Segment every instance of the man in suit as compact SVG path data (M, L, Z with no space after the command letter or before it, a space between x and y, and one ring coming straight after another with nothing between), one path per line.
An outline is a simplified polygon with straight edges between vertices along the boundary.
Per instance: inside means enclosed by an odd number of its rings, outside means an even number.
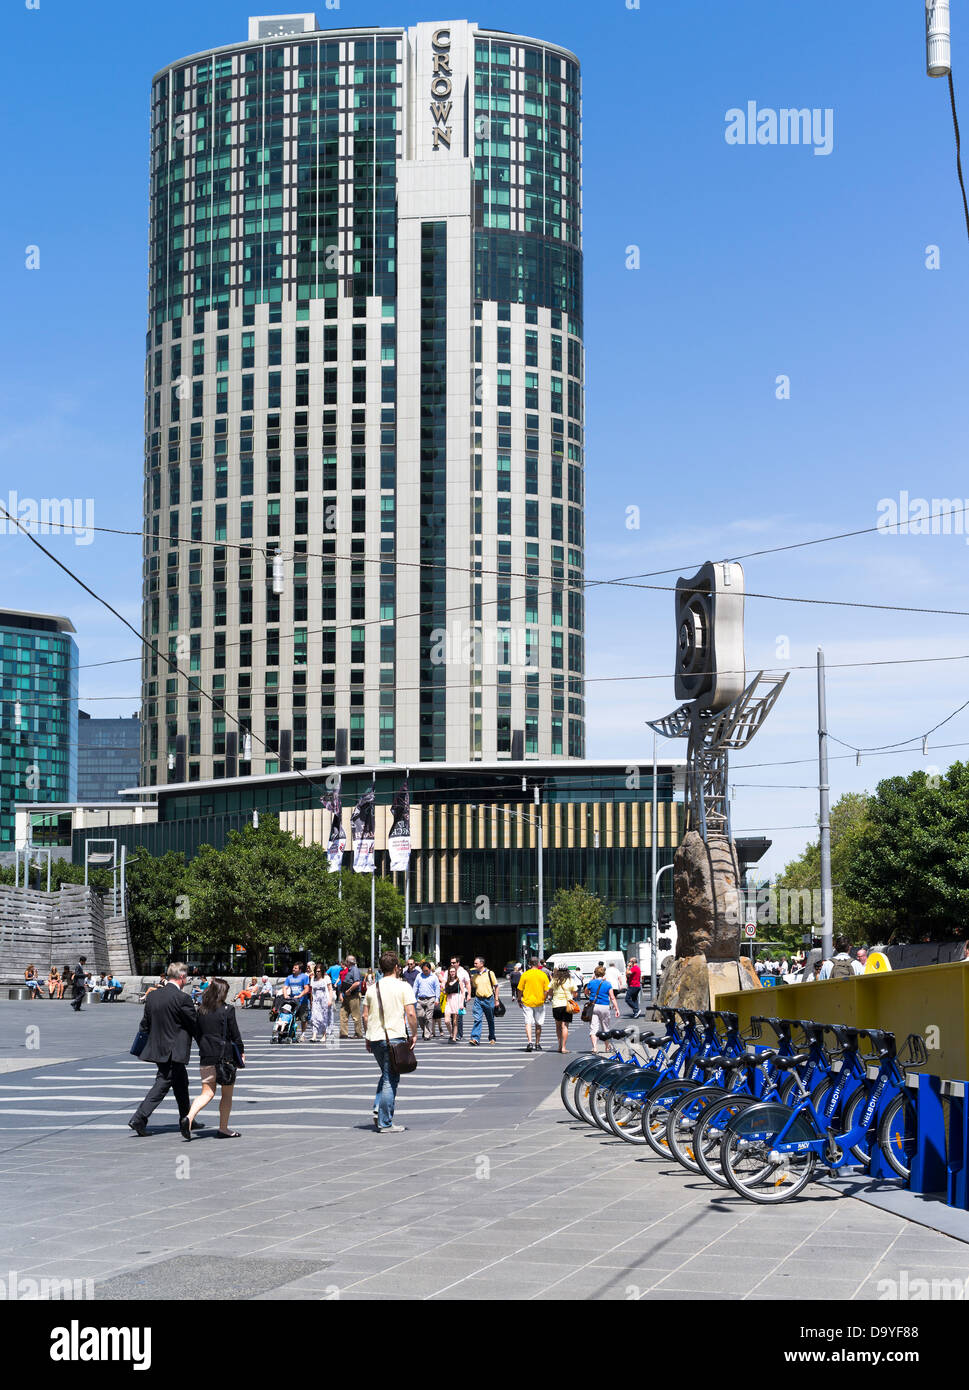
M80 1012L86 995L88 974L86 970L86 956L80 956L72 978L72 1009L76 1012Z
M182 963L175 962L168 967L166 985L150 992L146 998L140 1030L148 1033L148 1040L139 1060L156 1063L157 1073L153 1085L127 1125L140 1137L146 1136L148 1118L170 1090L174 1091L180 1120L188 1115L190 1107L189 1087L186 1066L190 1058L192 1042L198 1038L197 1016L191 998L183 989L187 976L187 967ZM196 1120L194 1128L200 1127Z

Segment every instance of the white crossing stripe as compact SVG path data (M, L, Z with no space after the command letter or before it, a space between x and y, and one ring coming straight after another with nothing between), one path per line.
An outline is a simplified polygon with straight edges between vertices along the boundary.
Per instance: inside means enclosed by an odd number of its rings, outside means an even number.
M375 1062L357 1039L344 1039L329 1045L282 1045L271 1043L268 1035L245 1039L247 1067L239 1073L234 1096L234 1116L245 1125L287 1130L349 1128L370 1123L377 1078ZM122 1131L135 1106L151 1086L154 1067L128 1055L53 1064L26 1077L23 1071L0 1075L0 1129L53 1132L67 1123L90 1129ZM404 1123L409 1117L448 1118L460 1114L471 1104L494 1091L529 1064L518 1039L491 1048L418 1042L418 1071L403 1078L395 1115ZM151 1123L172 1127L175 1111L168 1096ZM199 1086L196 1054L189 1064L190 1088L195 1095Z

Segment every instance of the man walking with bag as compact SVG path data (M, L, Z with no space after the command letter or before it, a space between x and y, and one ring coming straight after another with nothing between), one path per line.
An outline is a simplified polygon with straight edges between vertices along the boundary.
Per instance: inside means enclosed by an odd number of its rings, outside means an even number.
M148 1119L170 1090L174 1090L180 1122L188 1116L190 1104L187 1064L190 1058L192 1042L198 1040L198 1021L190 996L182 990L187 977L187 967L177 961L168 967L166 985L147 994L140 1030L148 1035L148 1041L139 1055L140 1060L155 1063L157 1070L153 1085L127 1124L140 1138L146 1135ZM193 1127L197 1129L204 1127L196 1121Z
M400 976L399 959L394 952L386 951L381 954L379 962L381 976L367 993L364 1003L363 1015L367 1051L373 1054L381 1071L374 1103L373 1119L376 1133L403 1133L406 1127L393 1124L396 1096L401 1073L416 1069L414 1053L417 1033L417 1023L414 991Z
M490 1046L495 1044L496 1040L494 1020L499 988L497 979L494 973L486 968L484 958L479 956L475 958L471 979L473 1020L469 1046L479 1046L483 1021L487 1021Z

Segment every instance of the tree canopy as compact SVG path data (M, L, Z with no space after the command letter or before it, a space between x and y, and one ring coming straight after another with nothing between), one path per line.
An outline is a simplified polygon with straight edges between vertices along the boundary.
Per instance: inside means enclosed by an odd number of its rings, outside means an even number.
M607 925L615 909L580 884L570 889L560 888L556 893L548 915L548 925L554 951L593 951L601 949Z

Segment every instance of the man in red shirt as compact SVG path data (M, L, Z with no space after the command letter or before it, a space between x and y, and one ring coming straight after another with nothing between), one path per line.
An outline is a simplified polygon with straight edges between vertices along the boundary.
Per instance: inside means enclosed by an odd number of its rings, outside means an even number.
M642 1016L640 1008L641 985L642 981L640 965L637 960L633 960L628 963L626 974L626 1002L632 1010L632 1017L637 1018Z

